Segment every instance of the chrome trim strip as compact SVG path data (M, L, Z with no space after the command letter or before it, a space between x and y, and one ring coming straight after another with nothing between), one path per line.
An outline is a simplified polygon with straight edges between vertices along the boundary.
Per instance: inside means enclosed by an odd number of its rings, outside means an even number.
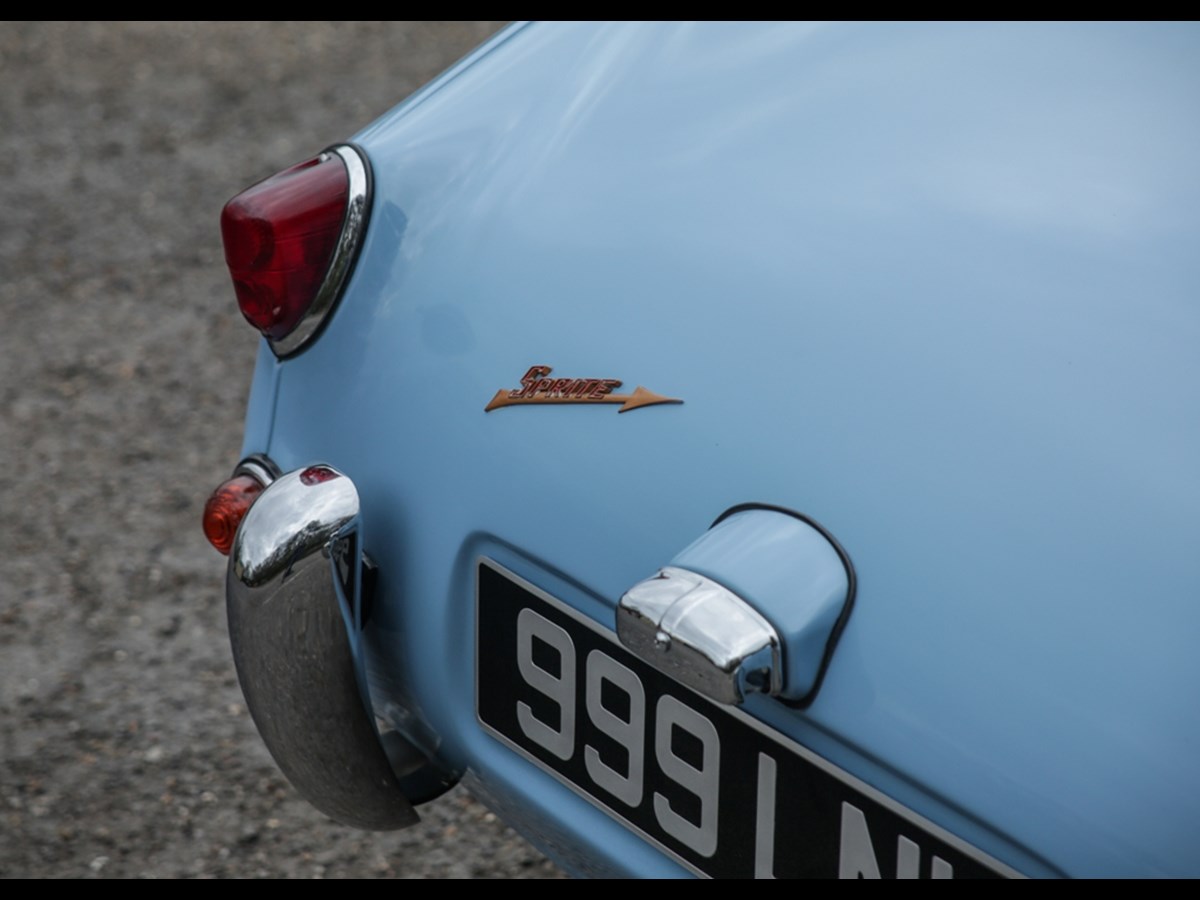
M323 159L335 153L346 167L349 178L347 209L342 231L326 276L313 302L295 329L281 339L268 341L277 358L287 357L301 350L316 334L336 305L360 247L369 215L370 187L370 174L366 158L356 147L344 144L331 147L322 154Z
M413 824L419 819L397 780L364 699L350 642L354 597L347 597L338 566L348 552L356 562L360 519L359 498L352 480L326 465L283 474L261 493L239 526L229 558L226 583L228 620L234 661L247 706L272 756L297 791L324 814L342 823L366 829L393 829Z

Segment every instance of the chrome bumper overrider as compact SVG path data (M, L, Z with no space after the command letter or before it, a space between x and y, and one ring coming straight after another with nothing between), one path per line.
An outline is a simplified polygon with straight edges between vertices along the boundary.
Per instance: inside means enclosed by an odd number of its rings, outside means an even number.
M227 571L227 606L233 655L247 706L272 756L294 787L321 812L342 823L369 829L393 829L413 824L419 818L404 793L378 735L351 642L358 639L361 589L359 496L351 479L325 465L285 473L270 483L245 516L236 534Z

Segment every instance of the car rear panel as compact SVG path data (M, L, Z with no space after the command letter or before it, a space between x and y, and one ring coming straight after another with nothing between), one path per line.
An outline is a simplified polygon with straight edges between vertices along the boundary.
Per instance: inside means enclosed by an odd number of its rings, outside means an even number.
M1198 272L1200 31L1194 26L723 26L526 26L357 137L373 164L376 195L367 242L344 299L317 344L285 364L260 356L255 409L278 380L274 428L251 431L246 448L270 453L284 470L322 460L352 476L362 497L366 550L380 562L381 603L368 635L375 688L408 696L445 759L470 770L475 789L504 806L518 790L533 797L526 825L568 865L585 846L598 871L671 873L673 865L481 731L474 712L475 564L485 555L611 629L619 596L691 543L727 508L751 500L791 508L819 520L847 549L859 576L858 601L815 703L802 713L758 697L747 710L988 853L1028 874L1197 874L1200 639L1200 381ZM612 404L483 408L537 364L559 377L612 379L684 401L619 413Z

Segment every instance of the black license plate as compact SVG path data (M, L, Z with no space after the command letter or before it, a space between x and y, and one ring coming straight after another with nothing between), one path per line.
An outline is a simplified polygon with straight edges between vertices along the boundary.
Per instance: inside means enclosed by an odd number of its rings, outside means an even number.
M697 874L718 877L1000 877L1018 874L741 711L712 703L626 652L613 634L490 560L479 560L477 592L477 715L484 728L501 742L534 763Z

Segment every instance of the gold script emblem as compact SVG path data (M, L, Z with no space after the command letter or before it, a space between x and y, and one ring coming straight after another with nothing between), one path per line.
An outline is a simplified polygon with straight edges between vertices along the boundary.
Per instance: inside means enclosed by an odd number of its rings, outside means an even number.
M521 380L521 388L513 390L500 389L485 408L485 413L505 406L557 404L620 404L619 414L641 407L666 403L681 404L682 400L659 395L639 386L630 394L617 394L612 392L622 385L621 381L613 379L583 378L550 378L551 367L539 365L530 368Z

